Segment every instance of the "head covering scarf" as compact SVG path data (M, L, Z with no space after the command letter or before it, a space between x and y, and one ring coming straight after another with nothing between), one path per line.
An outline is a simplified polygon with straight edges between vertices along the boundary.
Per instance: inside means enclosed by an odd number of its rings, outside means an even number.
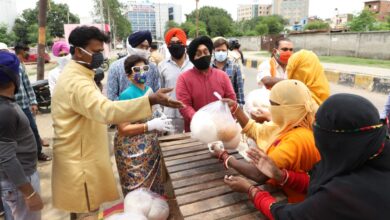
M312 130L312 124L314 121L314 116L316 111L318 107L311 97L309 89L301 82L297 80L284 80L274 85L272 89L270 95L270 101L271 101L279 105L270 105L270 111L273 123L279 126L279 130L278 131L273 138L270 139L271 143L281 134L285 133L289 131L295 127L303 127Z
M165 43L168 45L170 45L170 42L173 37L177 37L181 42L184 45L186 45L187 39L185 32L182 29L178 28L172 28L166 33L165 38Z
M0 43L0 50L9 51L8 48L8 47L5 43L1 42Z
M20 82L19 77L19 67L20 63L19 60L15 54L8 52L4 51L0 51L0 82L3 83L13 82L15 86L15 94L17 90L18 90Z
M209 37L205 36L201 36L201 37L196 38L192 41L191 42L188 47L187 51L190 61L193 62L194 60L195 55L197 50L200 44L201 45L205 45L208 49L210 53L211 54L213 50L213 43L211 39Z
M324 70L318 58L312 51L305 50L301 50L293 54L290 58L286 67L288 79L294 79L298 80L302 82L310 89L313 99L320 105L329 97L330 93L329 83L324 73Z
M68 44L64 41L58 41L54 43L52 47L52 52L54 56L58 57L62 54L69 54L70 48L69 44Z
M129 43L131 47L135 48L136 47L146 40L148 41L149 45L151 45L152 41L152 36L150 31L146 30L147 31L138 31L131 34L128 38L128 43Z
M360 96L349 94L337 94L326 100L319 109L316 115L316 121L314 125L314 137L322 159L313 169L311 173L311 179L306 200L296 205L274 204L270 209L276 219L388 219L390 215L390 192L389 188L390 180L390 158L389 143L386 138L387 128L380 120L379 113L372 103Z

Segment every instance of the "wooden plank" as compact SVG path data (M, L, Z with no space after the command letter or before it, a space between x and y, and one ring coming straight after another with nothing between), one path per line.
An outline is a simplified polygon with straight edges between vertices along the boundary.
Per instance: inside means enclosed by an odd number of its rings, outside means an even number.
M175 191L175 195L178 196L184 195L190 193L197 192L202 190L206 190L211 188L223 185L225 185L223 178L223 177L215 180L213 180L199 184L186 187L177 189Z
M184 134L179 134L164 136L158 138L159 141L161 142L172 141L186 139L190 138L191 134L189 133L182 133Z
M179 159L189 158L191 157L205 154L210 155L209 151L205 150L204 151L200 151L194 152L183 154L171 156L164 156L164 160L167 162L168 161L173 161Z
M209 159L213 158L210 153L205 153L203 154L202 154L194 156L190 156L185 158L172 160L165 163L167 167L172 166L174 166L188 163L196 161L204 160L205 159Z
M169 146L178 145L188 143L195 142L199 142L194 139L182 139L184 140L170 141L160 143L160 147L164 147Z
M225 207L231 205L244 201L248 199L246 194L244 193L237 193L233 192L235 193L231 193L224 195L220 196L193 203L181 206L180 207L181 212L183 215L185 217L212 210Z
M234 220L265 220L267 219L260 211L256 210L254 212L240 216L239 216L232 218L222 218L221 220L227 219Z
M218 163L214 163L216 164L208 165L210 166L199 167L196 169L191 169L183 171L181 171L173 173L169 172L170 176L173 182L174 181L180 179L182 179L192 177L192 179L197 178L197 175L200 175L208 173L219 172L223 172L224 174L224 169L222 164Z
M166 152L170 151L175 150L186 148L194 146L203 145L206 150L207 148L208 150L207 145L206 145L200 142L189 142L191 143L180 144L182 145L167 146L161 149L163 151L161 152ZM166 142L169 143L171 142Z
M187 178L185 179L172 181L173 188L174 188L176 192L176 188L177 189L190 186L196 185L201 183L205 183L209 181L217 180L222 179L226 175L230 175L237 174L237 172L235 170L231 169L229 170L225 172L221 171L213 173L211 173L200 175L195 178Z
M226 219L233 218L237 216L244 215L254 212L256 210L253 205L249 200L247 200L232 205L209 211L190 216L185 218L187 220L194 220L205 219L203 220L210 219Z
M174 173L180 171L182 171L192 169L196 169L196 168L208 165L220 163L217 159L213 158L206 158L208 159L193 162L182 164L174 166L167 167L169 173Z
M200 151L207 151L207 150L203 144L201 144L199 145L193 146L170 151L162 151L162 153L164 157L168 157L176 155L180 155L180 154L193 152Z
M211 198L223 195L229 193L233 192L232 191L230 187L224 184L220 186L208 189L203 189L199 191L193 193L189 193L181 196L176 195L176 199L179 206L200 201ZM223 182L222 179L221 182Z

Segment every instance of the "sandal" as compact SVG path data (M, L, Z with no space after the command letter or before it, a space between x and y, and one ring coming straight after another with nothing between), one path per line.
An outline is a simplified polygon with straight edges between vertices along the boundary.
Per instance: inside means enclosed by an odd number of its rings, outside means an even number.
M50 161L53 159L51 157L43 153L40 153L38 156L38 160L41 161Z

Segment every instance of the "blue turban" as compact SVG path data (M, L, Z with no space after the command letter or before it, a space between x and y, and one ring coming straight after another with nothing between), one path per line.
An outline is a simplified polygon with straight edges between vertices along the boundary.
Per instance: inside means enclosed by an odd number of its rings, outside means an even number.
M15 54L8 52L4 51L0 51L0 83L5 83L12 82L15 84L16 90L18 89L20 84L19 77L19 67L20 63L19 60Z
M151 45L152 41L152 36L150 31L139 31L132 33L128 38L128 43L134 48L136 47L146 40L148 41L149 45Z

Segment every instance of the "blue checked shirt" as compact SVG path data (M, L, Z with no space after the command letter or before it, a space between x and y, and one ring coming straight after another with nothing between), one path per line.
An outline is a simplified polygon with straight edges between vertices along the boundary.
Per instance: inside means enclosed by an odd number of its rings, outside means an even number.
M23 109L30 109L31 105L36 105L37 103L35 94L28 77L26 73L25 66L21 63L19 67L20 85L19 90L17 94L15 94L15 99L18 105Z
M109 70L107 84L107 98L114 101L118 100L120 94L126 89L130 86L130 82L125 72L124 64L126 59L128 56L120 59L111 64ZM147 73L147 77L145 85L149 86L155 93L160 87L160 78L159 73L157 67L154 63L149 63L150 69Z
M227 73L231 81L234 91L235 91L238 104L242 106L245 104L244 90L243 85L243 80L240 66L236 63L232 62L231 60L227 60L226 64L225 65L222 70ZM217 67L214 62L212 66L215 68L217 68Z

